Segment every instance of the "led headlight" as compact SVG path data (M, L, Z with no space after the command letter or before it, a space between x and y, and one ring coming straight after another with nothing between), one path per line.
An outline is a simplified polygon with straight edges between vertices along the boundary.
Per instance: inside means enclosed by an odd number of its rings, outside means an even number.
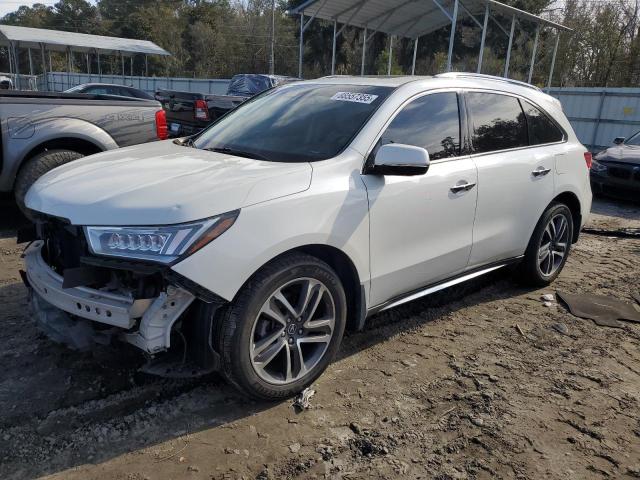
M181 257L192 254L219 236L232 226L239 214L239 210L196 222L163 226L117 227L89 226L85 227L85 234L91 250L94 254L151 261L169 264Z

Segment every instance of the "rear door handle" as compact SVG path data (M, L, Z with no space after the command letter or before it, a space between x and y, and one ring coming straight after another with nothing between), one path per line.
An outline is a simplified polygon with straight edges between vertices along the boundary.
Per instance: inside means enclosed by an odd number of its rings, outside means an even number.
M466 183L461 183L457 184L450 188L450 191L454 193L458 193L464 191L468 191L472 189L476 184L477 183L473 183L465 182Z
M532 175L535 177L539 177L547 175L551 170L550 168L546 168L542 166L541 166L532 171Z

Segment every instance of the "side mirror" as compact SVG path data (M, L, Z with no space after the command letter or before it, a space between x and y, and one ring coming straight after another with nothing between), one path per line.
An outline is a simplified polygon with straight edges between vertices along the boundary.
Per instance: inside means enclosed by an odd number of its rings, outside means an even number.
M613 142L616 145L620 145L624 143L625 137L616 137Z
M429 154L425 148L402 144L385 144L380 147L375 156L373 166L369 169L369 173L380 175L390 175L407 176L422 175L426 173L430 164Z

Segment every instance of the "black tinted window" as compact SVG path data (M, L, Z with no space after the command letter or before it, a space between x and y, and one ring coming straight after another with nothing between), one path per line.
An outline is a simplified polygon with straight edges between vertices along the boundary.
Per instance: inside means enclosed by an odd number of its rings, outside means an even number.
M83 90L83 93L93 94L98 95L111 94L109 90L107 88L103 87L90 87Z
M527 120L529 136L529 141L530 145L534 145L550 143L561 141L563 138L563 133L545 114L528 102L522 101L523 109L524 107Z
M431 159L440 159L459 155L460 149L460 126L457 94L452 92L426 95L411 102L394 118L380 140L379 145L394 143L406 144L425 148L428 152Z
M475 151L480 153L519 147L528 145L527 125L523 111L517 98L499 94L481 93L472 93L467 93L467 103L471 114L472 130L472 139Z
M273 161L300 162L329 159L342 151L392 91L391 87L294 83L270 90L245 102L205 130L195 141L195 147L205 149L234 151L250 158L255 157Z

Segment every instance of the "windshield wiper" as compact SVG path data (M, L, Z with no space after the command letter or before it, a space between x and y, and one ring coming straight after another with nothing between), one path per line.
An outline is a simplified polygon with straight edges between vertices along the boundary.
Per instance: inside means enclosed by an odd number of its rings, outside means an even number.
M194 148L195 146L195 140L193 139L194 138L190 136L186 138L182 141L182 145L188 147Z
M223 153L231 155L243 157L260 160L268 160L267 158L257 153L240 150L227 147L211 147L207 148L202 149L204 150L211 151L219 153Z

